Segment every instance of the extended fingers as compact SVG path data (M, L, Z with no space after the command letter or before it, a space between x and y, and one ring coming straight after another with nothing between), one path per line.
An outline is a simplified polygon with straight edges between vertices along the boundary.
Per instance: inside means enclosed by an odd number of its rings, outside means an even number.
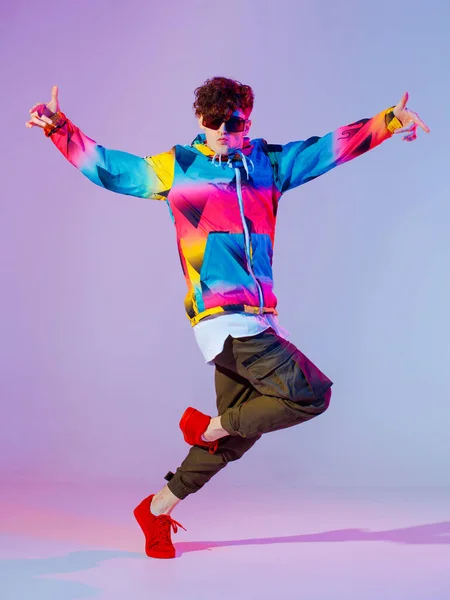
M413 124L410 129L410 134L403 137L403 141L405 141L409 142L414 141L417 137L417 125Z
M50 118L45 115L40 115L36 112L31 115L37 117L38 119L45 122L45 124L53 125L51 124L53 124Z
M39 119L39 113L42 112L45 106L45 103L38 103L34 105L33 105L31 109L29 110L30 116L30 120L25 123L25 124L28 128L32 128L32 127L37 125L42 126L40 123L36 123L32 118L34 116L38 116Z
M416 127L415 123L411 123L410 125L406 126L405 126L394 131L394 134L403 134L412 131L412 129Z
M37 116L32 116L30 120L33 123L41 127L45 127L46 125L46 124L42 119Z
M413 121L408 127L404 127L400 129L395 130L394 133L395 134L399 135L403 135L403 141L413 141L417 136L416 129L417 131L417 126ZM406 135L403 134L408 134Z
M25 123L26 126L30 128L34 126L38 126L44 128L48 125L52 125L52 121L47 117L44 114L39 117L37 112L31 113L31 117L29 121Z
M394 132L396 134L408 134L403 137L403 141L414 141L417 137L417 128L420 127L424 132L429 133L430 129L422 120L416 112L410 110L405 108L402 117L402 119L405 124L405 126L399 129Z
M418 114L412 111L409 111L411 115L411 117L416 125L422 128L424 132L429 133L430 129L419 116Z
M398 103L396 107L397 110L402 111L404 110L408 101L409 97L409 93L407 92L405 92L402 97L400 101Z

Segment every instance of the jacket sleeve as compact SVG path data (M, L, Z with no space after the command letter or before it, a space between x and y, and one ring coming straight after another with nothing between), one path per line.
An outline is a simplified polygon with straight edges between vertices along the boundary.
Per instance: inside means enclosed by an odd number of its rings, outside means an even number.
M89 180L103 188L122 194L158 200L165 200L173 184L175 155L173 150L150 157L141 157L125 152L107 149L88 137L63 114L60 112L52 117L53 126L44 132L68 161L83 173Z
M402 127L401 122L393 115L393 107L378 114L370 119L363 119L349 125L340 128L322 137L312 137L304 141L291 142L284 145L267 145L267 150L273 167L276 185L281 193L301 185L325 173L335 167L349 161L374 148L387 139L391 137L395 130Z

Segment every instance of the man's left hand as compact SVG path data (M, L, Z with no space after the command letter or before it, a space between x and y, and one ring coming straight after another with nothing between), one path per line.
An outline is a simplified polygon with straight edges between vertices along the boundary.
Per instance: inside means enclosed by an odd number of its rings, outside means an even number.
M394 115L399 119L403 126L402 128L395 131L394 134L400 134L407 133L403 138L404 141L414 141L417 137L417 128L421 127L426 133L430 133L430 128L422 121L417 113L410 110L406 106L409 96L408 92L405 92L402 98L393 110Z

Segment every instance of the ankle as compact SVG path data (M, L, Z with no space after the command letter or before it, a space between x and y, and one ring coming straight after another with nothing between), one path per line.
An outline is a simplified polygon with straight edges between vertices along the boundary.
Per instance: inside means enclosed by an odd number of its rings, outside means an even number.
M156 501L154 497L153 499L150 506L150 511L154 516L158 516L164 514L169 514L173 509L173 507L166 506L168 505L167 504L157 500Z
M181 500L172 493L166 485L165 487L153 496L150 507L150 511L154 516L158 516L162 514L166 514L169 515L175 507Z
M221 417L219 416L211 419L210 423L205 431L202 435L203 441L213 442L221 438L229 435L229 433L221 427Z
M215 441L215 432L213 424L213 419L211 419L209 424L207 428L201 436L201 437L204 441L211 442Z

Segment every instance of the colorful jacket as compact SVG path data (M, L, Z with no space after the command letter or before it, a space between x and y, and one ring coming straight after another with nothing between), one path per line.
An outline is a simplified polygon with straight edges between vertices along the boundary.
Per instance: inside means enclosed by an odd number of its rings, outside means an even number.
M200 135L189 145L177 145L167 152L142 158L128 153L104 148L88 137L60 112L53 119L56 129L51 134L51 140L68 160L95 184L118 193L165 201L176 229L177 245L188 290L185 299L186 314L193 326L205 317L226 312L276 313L277 300L273 290L272 260L278 202L283 193L311 180L375 147L391 136L394 130L402 126L390 108L369 119L363 119L323 136L281 145L268 143L263 139L245 139L244 147L232 156L223 159L206 146L204 135Z

